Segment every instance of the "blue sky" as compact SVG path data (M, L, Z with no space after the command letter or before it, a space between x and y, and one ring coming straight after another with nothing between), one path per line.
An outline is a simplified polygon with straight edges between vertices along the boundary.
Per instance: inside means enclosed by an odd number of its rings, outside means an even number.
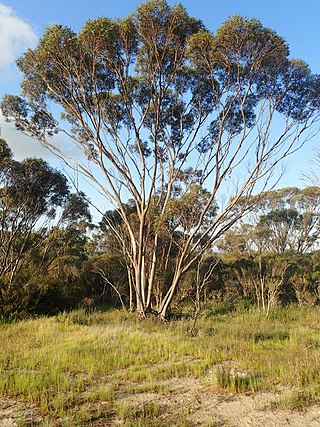
M320 56L317 52L317 46L319 39L319 28L320 2L316 0L270 0L266 1L252 0L183 0L182 4L186 7L190 15L202 19L211 30L215 30L222 22L230 16L238 13L246 16L260 19L263 24L275 30L288 41L293 57L303 57L313 68L317 68L320 73ZM27 22L38 36L42 34L44 27L56 22L70 26L73 30L78 30L87 19L99 16L118 17L123 17L131 13L141 1L135 0L92 0L88 1L80 0L57 0L53 1L25 0L6 0L0 2L14 10L19 18ZM170 5L177 1L169 0Z
M0 97L5 93L18 93L20 77L15 67L15 60L29 47L33 47L47 26L53 23L60 23L68 26L77 32L87 19L94 18L98 16L123 17L134 11L140 1L136 0L57 0L53 1L25 0L0 0ZM310 66L314 73L320 73L320 25L319 21L320 13L320 0L270 0L266 1L250 0L184 0L180 2L185 6L191 16L201 19L210 30L214 31L229 17L236 14L257 18L266 26L274 30L289 43L291 57L304 59ZM28 156L41 156L50 159L50 155L36 143L29 141L17 133L0 117L1 134L11 145L15 154L18 159ZM282 186L301 186L305 185L300 178L301 170L308 168L308 163L312 157L312 150L317 144L317 140L314 141L289 160L287 173L281 182ZM177 2L169 0L170 5Z
M182 3L191 15L202 20L213 32L231 15L238 14L259 19L264 25L273 29L289 43L291 56L303 59L310 64L312 70L320 74L320 50L318 46L320 39L319 19L320 15L320 2L316 0L305 0L304 2L296 0L270 0L266 1L250 0L183 0ZM8 19L1 12L1 5L7 7L16 18L28 25L35 37L40 37L47 26L53 23L59 23L69 26L75 31L79 30L86 20L98 16L123 17L132 12L140 2L139 0L94 0L87 1L81 0L57 0L53 1L25 0L0 0L0 40L4 39L2 32L6 29L3 25L3 20ZM14 81L7 78L7 86L14 86ZM169 0L169 4L175 4L176 0ZM25 39L26 48L29 40L22 34ZM0 81L0 93L4 91ZM17 58L23 50L17 52Z

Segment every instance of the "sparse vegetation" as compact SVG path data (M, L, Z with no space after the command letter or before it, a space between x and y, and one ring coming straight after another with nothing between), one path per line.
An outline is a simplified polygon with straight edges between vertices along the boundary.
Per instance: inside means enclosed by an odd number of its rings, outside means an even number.
M0 395L24 401L36 407L42 419L40 426L87 426L112 425L117 421L127 426L139 426L189 425L201 399L195 394L192 402L171 405L177 393L174 389L174 381L187 381L195 379L211 394L253 394L265 391L275 392L280 386L285 391L273 406L303 410L307 405L320 403L319 370L319 307L307 308L288 307L274 312L268 319L256 310L238 310L219 315L202 316L198 320L199 330L195 337L188 333L192 319L181 319L164 324L152 318L141 321L134 315L124 311L92 312L81 310L49 318L30 319L18 323L2 324L0 328L1 349L0 354Z

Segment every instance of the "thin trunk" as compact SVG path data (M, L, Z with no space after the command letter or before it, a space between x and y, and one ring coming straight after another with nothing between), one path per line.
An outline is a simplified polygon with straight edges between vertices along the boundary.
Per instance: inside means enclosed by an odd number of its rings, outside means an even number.
M148 280L148 289L146 306L148 310L149 309L151 305L151 299L153 288L154 288L155 276L157 261L157 257L158 239L158 235L156 234L155 236L154 243L151 269Z
M118 297L120 302L123 309L125 309L125 305L121 295L119 291L115 285L107 278L103 270L101 269L100 268L99 273L100 275L105 282L111 286L111 287L116 293Z
M181 270L179 269L175 274L173 278L172 283L170 287L161 304L160 309L158 315L159 313L160 318L164 320L167 318L168 310L173 298L178 284L181 277Z
M133 311L133 291L132 276L132 272L131 268L127 268L128 281L129 289L129 311Z
M3 295L3 292L1 288L0 289L0 316L3 317L4 317L4 307L5 303ZM1 282L0 284L1 286Z
M141 265L139 264L134 266L135 274L135 282L136 302L136 311L140 314L144 314L144 309L142 300L141 295Z
M145 268L146 270L145 261L145 255L143 254L141 258L141 269L140 274L141 282L140 286L141 292L141 298L144 309L145 310L147 309L146 304L146 297L145 293L146 281L146 273Z

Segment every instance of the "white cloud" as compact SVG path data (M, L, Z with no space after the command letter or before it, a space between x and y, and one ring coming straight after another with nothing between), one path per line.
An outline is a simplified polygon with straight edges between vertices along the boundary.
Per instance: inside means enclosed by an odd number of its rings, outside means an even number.
M58 158L56 155L33 138L29 137L16 129L13 123L6 122L6 121L1 111L0 112L0 138L3 138L7 142L11 149L16 160L20 161L28 157L36 157L44 159L56 167L60 167L66 164ZM71 142L67 138L60 134L53 137L52 142L63 152L69 157L80 161L84 159L82 152Z
M11 65L14 64L18 57L28 48L34 46L37 40L37 37L30 25L17 16L15 12L12 8L0 3L0 70L3 71Z
M42 146L31 138L16 130L14 124L6 122L1 112L0 113L0 137L6 141L10 147L13 153L15 159L20 161L27 157L39 157L44 158L47 160L52 160L54 157L52 153L47 149Z

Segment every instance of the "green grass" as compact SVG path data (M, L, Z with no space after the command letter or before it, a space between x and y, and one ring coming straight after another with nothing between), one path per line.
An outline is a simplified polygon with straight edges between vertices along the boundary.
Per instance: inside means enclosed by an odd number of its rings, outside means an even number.
M260 390L274 391L279 384L289 392L277 402L277 406L301 410L311 403L320 404L320 351L319 308L302 308L290 307L273 312L267 319L254 310L244 311L223 311L218 315L214 309L198 320L196 337L188 334L192 320L184 319L163 324L153 319L139 320L132 314L120 311L87 313L83 310L50 318L44 318L0 325L0 395L16 398L34 405L41 412L43 426L90 426L111 425L115 421L127 426L189 425L183 408L169 409L161 401L161 395L170 401L171 387L169 382L173 379L199 378L212 393L254 393Z

